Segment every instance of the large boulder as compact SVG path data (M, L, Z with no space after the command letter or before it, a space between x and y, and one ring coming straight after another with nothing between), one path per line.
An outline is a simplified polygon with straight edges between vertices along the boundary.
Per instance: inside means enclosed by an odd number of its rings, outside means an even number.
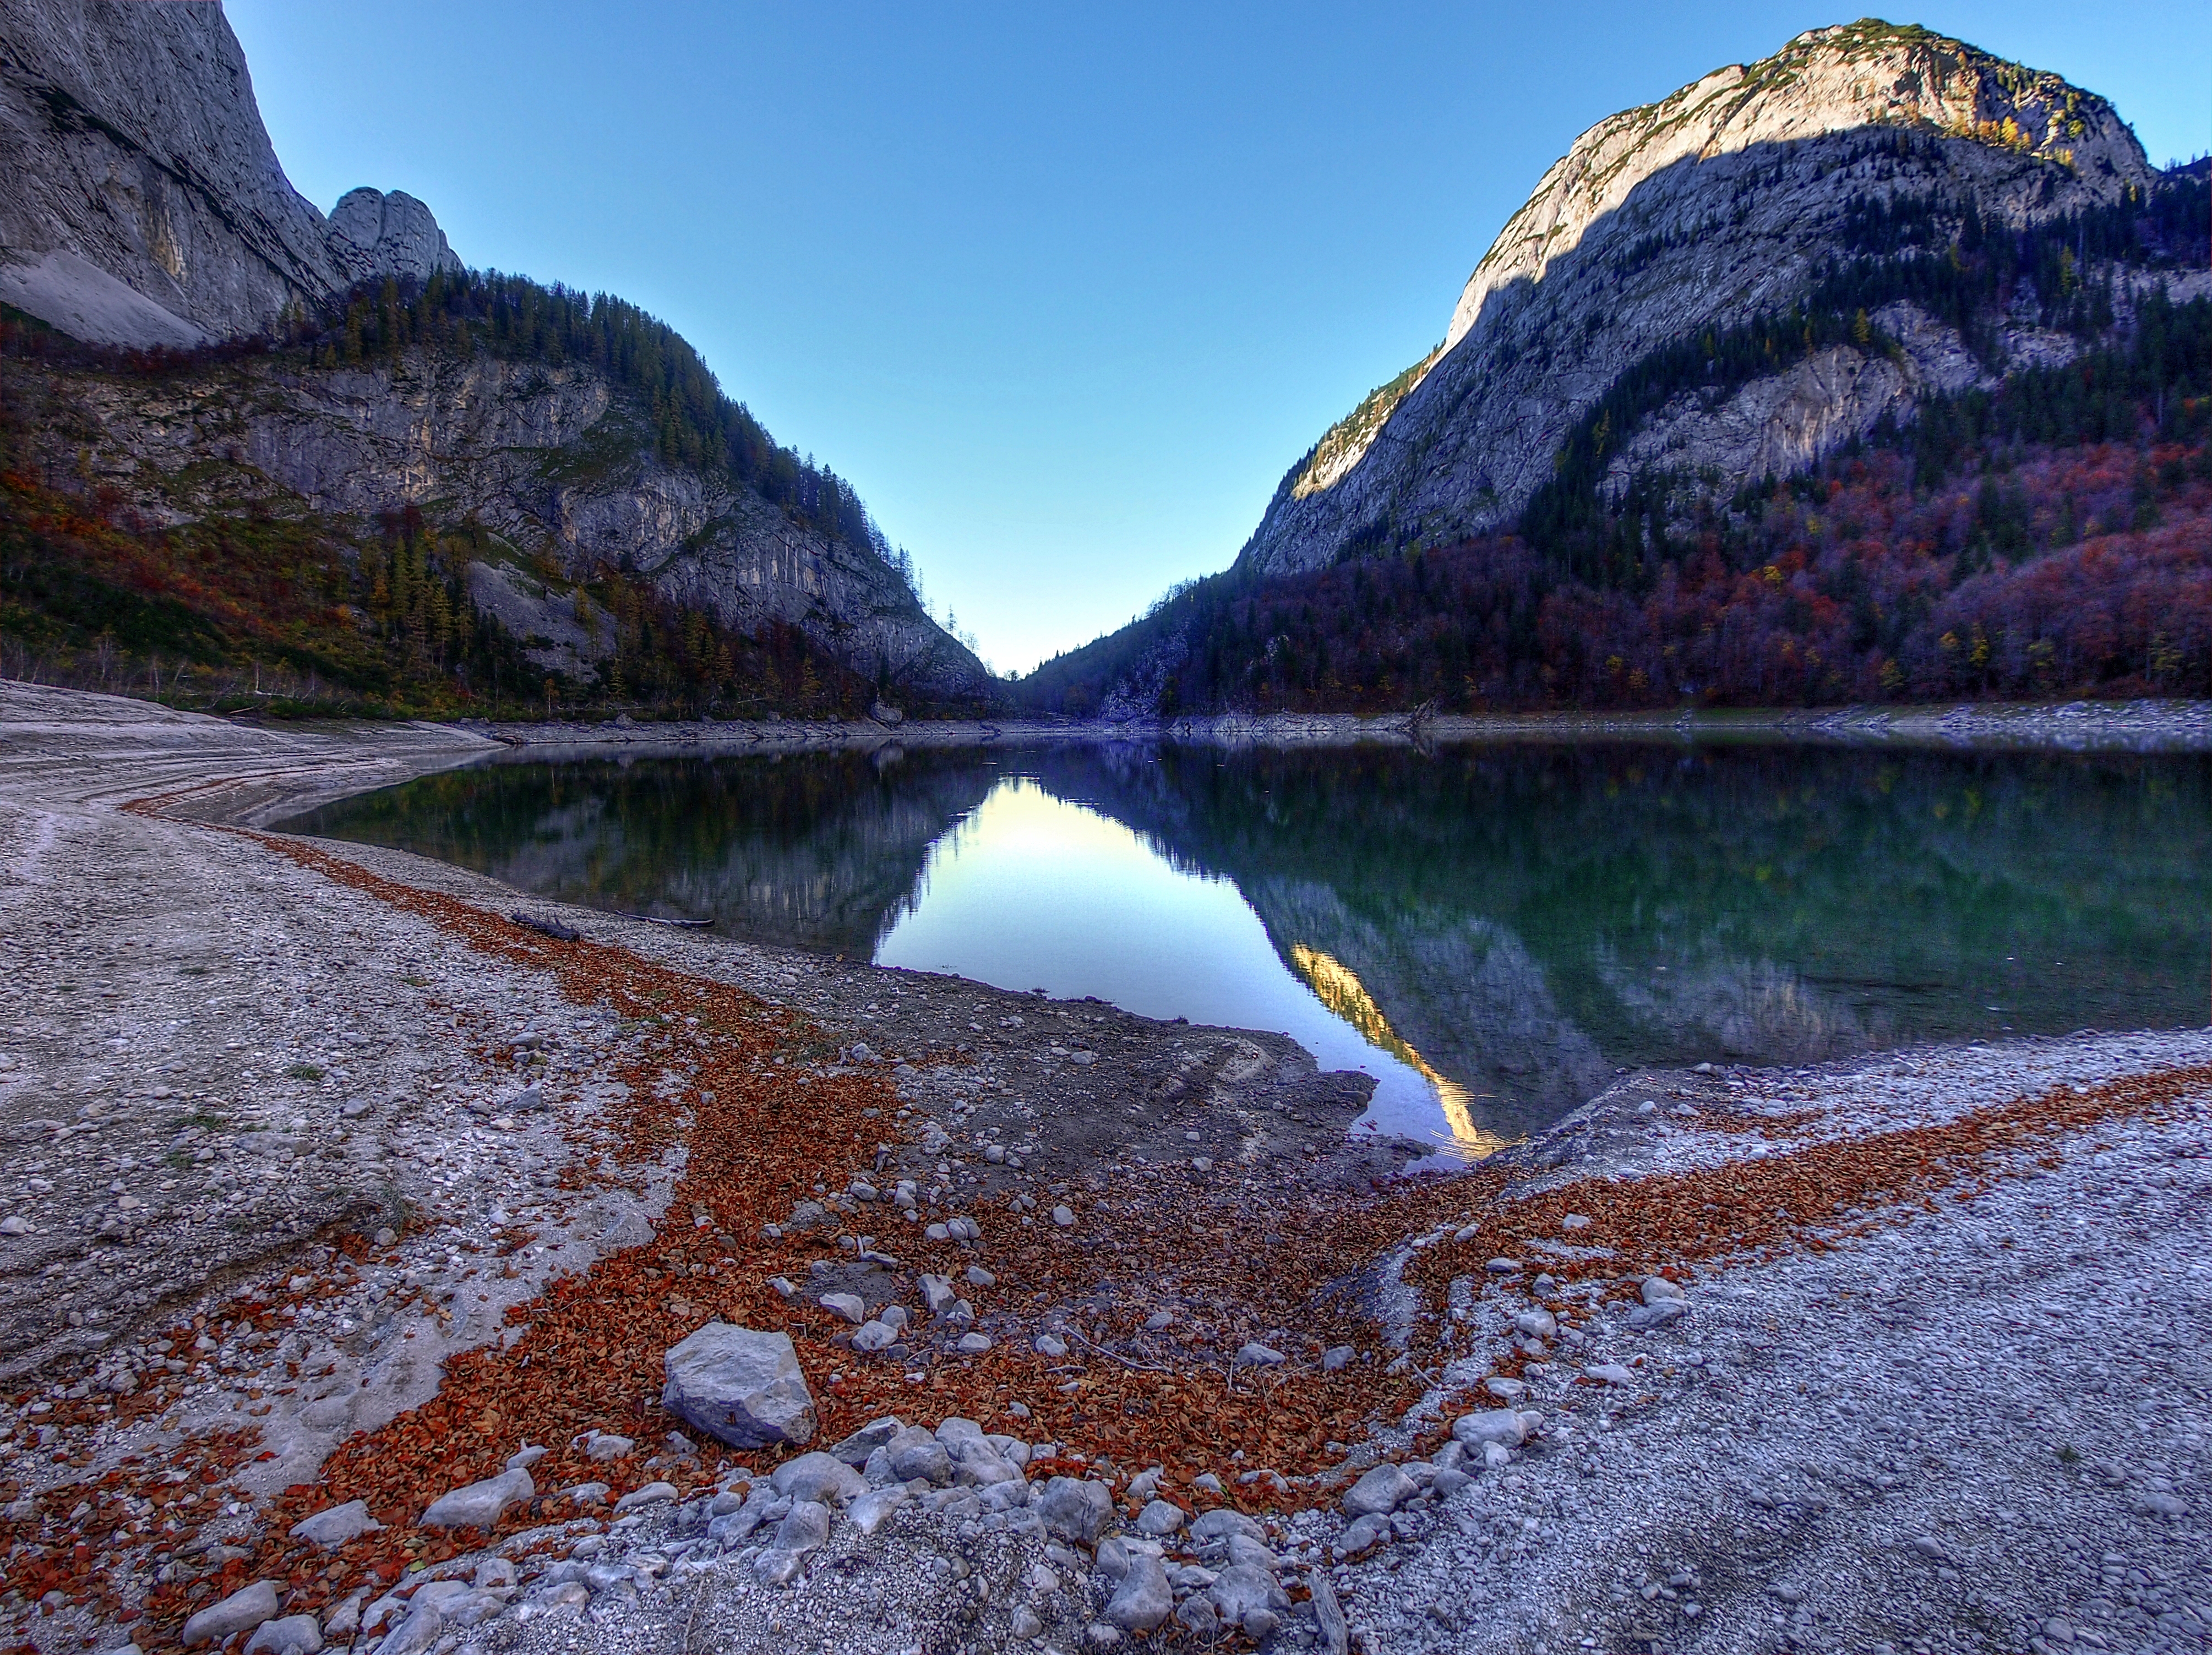
M817 1426L817 1411L789 1337L714 1322L702 1327L665 1354L663 1407L682 1420L732 1446L748 1448L805 1444L812 1439Z

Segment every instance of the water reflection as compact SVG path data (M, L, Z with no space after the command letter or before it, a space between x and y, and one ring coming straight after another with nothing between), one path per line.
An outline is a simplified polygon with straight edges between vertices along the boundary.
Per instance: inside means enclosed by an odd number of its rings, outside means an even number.
M1472 1148L1529 1130L1580 1102L1622 1065L1722 1058L1801 1062L1901 1043L2068 1029L2202 1024L2212 967L2212 763L2203 757L2094 757L1626 745L1291 752L1127 747L763 759L686 756L496 762L332 806L299 824L308 830L406 846L570 900L611 908L714 915L725 932L1111 1001L1147 1014L1290 1031L1330 1065L1368 1068L1394 1127L1424 1120Z

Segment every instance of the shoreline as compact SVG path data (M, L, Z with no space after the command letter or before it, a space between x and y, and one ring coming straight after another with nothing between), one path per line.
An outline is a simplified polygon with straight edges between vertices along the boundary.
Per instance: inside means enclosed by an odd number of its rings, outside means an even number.
M510 748L663 747L761 752L872 749L891 745L945 747L1067 743L1208 743L1225 746L1421 746L1464 743L1593 740L1645 742L1778 741L1842 746L2001 750L2212 752L2212 702L2147 700L2121 702L1946 703L1924 706L1624 712L1568 712L1471 715L1231 714L1205 718L1119 721L1011 717L1001 719L854 721L760 720L500 724L463 720L454 725Z
M1669 1648L1771 1649L1777 1612L1800 1647L2023 1646L2055 1617L2146 1650L2207 1593L2203 1512L2212 1293L2198 1273L2212 1185L2212 1029L2094 1034L1882 1052L1812 1067L1630 1073L1541 1135L1457 1174L1398 1178L1395 1149L1328 1143L1364 1096L1280 1037L1200 1028L665 929L544 901L407 853L252 832L272 815L492 751L451 727L255 731L132 702L0 686L0 910L14 943L0 1116L21 1165L0 1248L10 1624L50 1652L140 1608L142 1649L167 1649L183 1614L274 1572L332 1645L359 1636L382 1585L476 1593L447 1625L489 1655L559 1651L587 1636L675 1655L712 1599L714 1648L772 1648L794 1612L851 1649L1107 1647L1131 1578L1212 1603L1233 1559L1186 1531L1193 1511L1236 1512L1279 1650L1340 1649L1322 1597L1390 1650L1530 1649L1664 1637ZM827 1542L783 1545L765 1458L671 1440L650 1399L663 1346L710 1314L792 1328L830 1442L877 1417L979 1422L1033 1480L879 1488L875 1524L831 1498ZM420 1508L445 1485L495 1474L518 1440L542 1446L530 1507L479 1543L421 1529ZM966 1317L923 1316L896 1358L868 1358L816 1296L910 1303L929 1269L958 1286ZM386 1525L330 1555L286 1537L291 1521L346 1495ZM1047 1476L1102 1489L1121 1539L1045 1527ZM97 1591L57 1575L47 1614L21 1583L82 1540L103 1560ZM74 1515L76 1483L106 1476L164 1519ZM2097 1594L2106 1555L2156 1573L2128 1600ZM1342 1507L1368 1475L1393 1490L1373 1522ZM582 933L562 943L510 923L516 905ZM636 1444L605 1458L577 1447L586 1425ZM235 1506L175 1504L173 1471ZM910 1221L879 1197L902 1176L921 1197ZM2138 1409L2087 1403L2121 1372ZM597 1479L628 1513L557 1493ZM988 1598L945 1590L959 1569L992 1584Z

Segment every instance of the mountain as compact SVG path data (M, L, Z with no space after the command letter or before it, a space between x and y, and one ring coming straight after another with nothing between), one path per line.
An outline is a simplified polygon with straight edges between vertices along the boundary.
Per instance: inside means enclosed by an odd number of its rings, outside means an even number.
M0 340L7 352L0 401L0 637L16 670L218 700L276 674L286 701L421 712L647 703L693 712L862 711L878 700L971 708L996 696L988 670L927 615L896 552L844 480L779 446L671 330L621 301L464 270L428 206L404 193L354 190L325 217L289 186L262 124L242 53L218 5L118 5L105 0L0 0Z
M1289 470L1232 571L1173 597L1149 621L1043 669L1029 688L1044 704L1121 711L1284 705L1352 706L1392 701L1467 705L1589 698L1560 640L1534 641L1543 604L1567 585L1641 601L1708 535L1732 576L1731 550L1753 551L1759 506L1735 497L1832 467L1842 456L1899 444L1926 409L2052 398L2033 376L2142 345L2145 309L2188 309L2208 295L2203 167L2157 173L2109 104L2093 94L1923 29L1870 21L1806 33L1764 61L1721 69L1663 100L1599 122L1553 165L1474 269L1437 349L1364 399ZM1251 612L1224 621L1237 602L1340 619L1358 568L1427 560L1401 614L1356 644L1328 623L1308 638ZM1412 639L1424 615L1516 634L1520 642L1463 652ZM1715 690L1720 673L1645 673L1644 690L1662 703ZM1456 614L1438 590L1499 579L1526 591ZM1286 687L1272 667L1289 651L1305 658L1365 651ZM2149 385L2152 436L2202 433ZM1858 677L1815 678L1816 699L1858 694ZM1982 572L1972 557L1943 580ZM1911 640L1887 639L1883 664ZM1757 698L1730 680L1725 699Z

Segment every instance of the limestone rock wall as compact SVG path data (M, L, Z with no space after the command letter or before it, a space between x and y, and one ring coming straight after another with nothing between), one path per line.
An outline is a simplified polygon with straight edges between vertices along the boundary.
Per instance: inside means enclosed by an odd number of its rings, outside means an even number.
M1721 70L1662 101L1601 121L1550 169L1477 267L1457 303L1443 350L1331 432L1272 505L1243 555L1267 573L1311 569L1386 533L1431 538L1481 532L1510 522L1544 480L1564 437L1624 369L1650 352L1707 327L1729 327L1784 308L1808 289L1819 263L1832 255L1853 198L1924 195L1978 201L1981 211L2015 225L2106 201L2152 177L2137 142L2103 99L1923 31L1864 24L1810 32L1763 63ZM1813 416L1807 399L1894 400L1832 361L1765 394L1796 406L1797 429L1852 424L1856 403ZM1756 443L1736 443L1731 451L1755 458Z
M287 180L261 120L242 51L216 3L126 3L122 0L0 0L0 300L96 344L184 347L267 330L289 304L318 301L370 275L458 265L428 207L409 197L362 190L348 196L330 221Z

